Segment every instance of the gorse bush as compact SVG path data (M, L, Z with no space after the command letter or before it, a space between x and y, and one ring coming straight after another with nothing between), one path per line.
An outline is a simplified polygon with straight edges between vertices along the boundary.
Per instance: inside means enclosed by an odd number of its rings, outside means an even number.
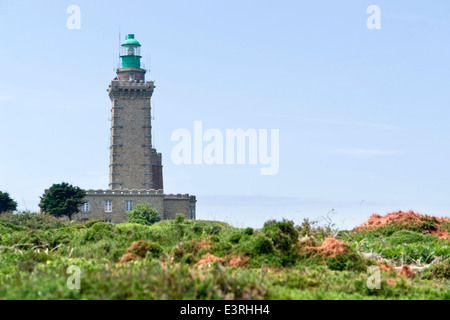
M263 255L270 254L274 252L274 247L272 241L265 236L263 235L255 235L257 236L253 237L249 243L248 249L248 253L252 256L258 256Z
M345 270L362 272L366 270L370 263L359 255L357 252L350 248L346 250L341 254L331 257L325 258L326 265L332 270L341 271Z
M254 234L254 230L251 228L247 228L244 230L244 234L251 236Z
M163 252L163 248L158 244L153 242L143 240L139 240L139 241L133 243L125 252L125 254L132 254L142 258L145 258L148 253L153 257L157 258Z
M104 222L100 222L95 224L87 230L86 230L85 234L84 239L87 242L95 242L99 241L103 239L109 239L113 238L117 231L115 225L108 223Z
M450 258L447 258L447 259L440 263L434 265L427 269L425 269L423 276L426 279L433 279L437 278L448 279L450 280Z
M242 238L243 234L242 232L235 232L237 233L232 233L230 237L229 238L229 242L233 243L234 244L240 243L239 242L241 238Z
M298 242L299 234L297 229L294 225L294 221L289 221L284 219L284 220L279 222L273 221L266 222L261 232L266 235L273 243L275 249L277 249L278 261L281 261L282 266L292 265L298 260L299 256L298 252L299 250L299 246Z
M36 214L28 212L20 212L15 214L11 213L7 213L0 215L0 222L6 222L17 226L21 226L33 229L48 230L61 228L70 225L70 222L63 219L54 217L49 215L42 214Z
M95 224L104 222L104 221L97 219L92 219L94 220L90 220L85 223L85 225L88 229L89 228L95 225Z
M298 232L294 226L294 222L291 221L284 220L280 222L275 222L271 221L265 224L262 231L267 237L271 239L275 247L276 248L284 252L289 252L298 241Z
M185 217L181 214L177 214L175 220L175 225L178 238L178 239L182 239L184 237L185 233L185 226L184 228L185 222Z

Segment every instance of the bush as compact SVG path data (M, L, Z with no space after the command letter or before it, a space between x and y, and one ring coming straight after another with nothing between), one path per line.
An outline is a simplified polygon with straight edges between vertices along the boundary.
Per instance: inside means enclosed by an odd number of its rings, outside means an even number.
M432 279L437 278L450 279L450 258L447 258L447 259L440 263L433 265L429 268L424 270L423 273L423 277L426 279Z
M158 212L148 203L138 203L133 209L133 210L127 213L128 217L128 222L133 223L147 225L152 225L161 220L161 218Z
M393 245L398 245L414 243L423 242L431 242L437 239L433 236L426 236L417 232L406 230L401 230L393 233L387 240Z
M192 228L192 231L197 235L201 235L203 233L204 229L202 225L196 222L196 224L195 222Z
M251 236L254 234L254 230L253 229L249 227L250 228L246 228L244 231L244 234Z
M181 261L183 256L185 255L187 250L186 249L183 243L179 242L172 251L173 260L177 262Z
M149 226L153 224L148 221L143 219L139 219L140 218L136 219L129 220L130 224L131 223L147 226Z
M177 214L175 220L175 226L178 237L178 239L182 239L183 238L185 234L185 230L184 225L185 223L185 219L184 215L180 214Z
M248 253L252 256L258 256L268 254L270 254L274 252L274 247L272 241L263 235L258 235L256 236L250 240Z
M0 234L5 233L5 234L9 233L13 231L22 231L24 228L17 226L7 222L0 222Z
M145 258L148 253L151 256L156 258L160 256L160 255L163 251L162 247L158 244L153 242L142 240L141 240L134 242L125 252L125 254L129 254L137 256L143 258Z
M92 220L88 220L90 221L86 222L85 226L88 228L90 228L94 225L98 223L102 223L105 222L99 219L94 219Z
M185 219L184 215L179 213L177 215L176 213L176 217L175 220L177 224L181 224L184 223Z
M9 223L13 225L35 229L44 230L57 229L65 227L71 224L67 221L62 219L47 215L36 214L28 212L21 212L15 214L7 213L0 215L0 222L5 222Z
M242 237L242 233L240 232L235 232L237 233L233 233L229 238L229 242L237 244L238 242L239 244L239 242Z
M274 246L278 249L283 252L289 252L298 241L298 231L295 229L293 221L284 220L280 222L274 222L272 221L266 222L262 230L264 234L273 241Z
M90 228L86 230L85 239L85 241L89 241L96 242L103 239L109 239L113 238L113 235L116 228L114 224L103 222L99 222L95 224Z
M153 242L149 242L149 246L147 254L147 256L150 255L154 258L158 258L164 251L162 247L157 243Z
M342 253L342 254L327 258L325 260L327 265L331 270L340 271L346 270L355 271L362 271L366 270L367 266L368 266L366 262L358 253L351 249L349 249Z

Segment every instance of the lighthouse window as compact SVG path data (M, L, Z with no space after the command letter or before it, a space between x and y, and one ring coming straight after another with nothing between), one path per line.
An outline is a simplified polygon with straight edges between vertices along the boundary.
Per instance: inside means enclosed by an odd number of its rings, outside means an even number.
M133 210L133 201L131 200L127 200L125 203L125 208L126 212L129 212Z
M105 200L105 212L110 213L112 212L112 202L111 200L107 200L106 202Z
M140 47L138 46L123 46L122 49L122 55L125 56L139 56L140 54Z
M90 201L86 201L86 202L82 204L81 211L84 212L88 212L90 211L89 202Z

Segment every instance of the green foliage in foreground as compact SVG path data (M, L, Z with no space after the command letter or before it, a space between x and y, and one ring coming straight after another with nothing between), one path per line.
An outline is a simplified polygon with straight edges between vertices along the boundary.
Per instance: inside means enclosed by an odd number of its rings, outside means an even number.
M450 242L447 240L442 240L432 235L426 234L426 235L410 230L396 230L396 226L389 226L373 231L365 231L356 233L348 232L341 232L339 238L349 243L351 247L361 252L372 252L380 254L383 257L390 260L396 265L421 263L430 264L437 258L445 259L450 257Z
M450 299L449 258L448 241L424 238L413 243L401 244L385 243L386 248L396 248L421 250L432 245L434 256L443 260L410 279L383 272L381 290L369 290L366 285L367 278L366 267L375 263L360 256L357 252L376 247L377 241L375 237L358 238L359 234L341 233L340 238L345 238L350 247L340 256L322 259L307 250L308 246L320 245L320 241L311 240L306 244L298 240L305 231L288 221L270 221L260 230L234 228L222 222L202 221L189 221L179 217L171 221L161 221L150 226L131 223L115 225L96 220L85 223L66 221L47 216L23 214L19 215L1 215L0 220L0 299L277 299ZM69 290L66 285L68 277L67 267L77 265L81 270L81 290ZM220 258L223 262L214 261L202 263L208 253ZM238 257L245 262L240 265L227 263ZM391 252L394 259L400 259L402 254ZM415 235L400 233L400 237Z

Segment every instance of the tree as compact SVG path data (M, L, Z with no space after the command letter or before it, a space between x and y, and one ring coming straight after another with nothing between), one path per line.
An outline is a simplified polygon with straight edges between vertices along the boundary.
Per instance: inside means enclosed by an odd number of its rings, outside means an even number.
M41 196L41 201L39 205L43 212L52 215L56 217L68 216L69 220L72 220L72 215L78 213L80 205L84 203L84 199L86 195L86 192L78 187L75 187L67 183L63 183L59 184L54 184L42 198Z
M17 202L14 201L7 192L1 192L0 190L0 213L8 212L17 210Z
M147 225L151 225L161 220L161 218L158 212L148 203L139 203L134 207L132 211L128 212L127 211L128 218L128 222L133 223L135 223Z

